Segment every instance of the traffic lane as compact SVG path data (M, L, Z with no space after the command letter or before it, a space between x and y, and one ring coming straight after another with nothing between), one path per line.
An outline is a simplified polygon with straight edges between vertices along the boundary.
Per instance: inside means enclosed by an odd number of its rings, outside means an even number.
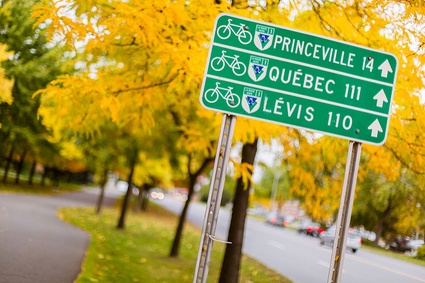
M360 277L366 280L371 283L378 282L391 282L416 283L425 282L425 269L424 267L396 259L376 254L375 253L360 249L358 254L350 254L347 252L344 265L349 272L350 279L356 280L362 273L367 274L367 277ZM344 280L345 275L344 273L342 279ZM352 282L360 282L358 281L349 281Z
M320 246L319 239L308 236L300 235L295 231L289 229L271 226L255 219L247 218L243 251L247 255L254 258L292 280L296 283L327 282L329 266L332 249L327 246ZM343 266L342 279L344 283L375 282L397 283L401 282L412 283L423 282L425 268L373 253L360 249L355 255L348 251L346 252ZM205 203L192 202L189 207L187 220L202 228L205 211ZM228 227L231 211L226 208L220 208L216 232L216 236L221 239L227 239ZM179 215L183 207L183 202L170 198L166 198L158 203ZM389 265L391 270L386 270Z
M271 227L250 219L247 231L244 250L247 254L258 259L285 276L298 283L305 282L327 282L328 273L332 248L327 246L320 246L318 239L308 236L300 235L295 231L277 227ZM379 282L401 282L412 283L425 282L425 269L421 266L409 263L373 253L360 248L356 254L346 250L341 278L344 283L368 282L372 283ZM257 232L261 232L261 238L256 237ZM277 233L278 237L274 237Z
M318 240L310 236L300 235L295 231L284 228L271 226L261 222L249 220L247 227L248 233L245 234L244 247L244 252L251 257L255 258L270 268L287 277L295 283L326 282L328 272L328 268L322 266L330 261L330 253L320 248Z

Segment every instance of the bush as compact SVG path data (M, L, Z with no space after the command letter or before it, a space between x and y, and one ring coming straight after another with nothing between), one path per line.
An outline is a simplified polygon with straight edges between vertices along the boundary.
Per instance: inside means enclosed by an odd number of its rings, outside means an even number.
M421 260L425 260L425 245L424 245L417 250L416 258Z

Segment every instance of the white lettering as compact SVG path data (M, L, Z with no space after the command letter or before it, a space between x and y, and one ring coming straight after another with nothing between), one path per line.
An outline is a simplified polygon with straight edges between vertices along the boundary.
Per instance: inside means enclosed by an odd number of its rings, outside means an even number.
M280 35L276 35L274 38L274 42L273 49L281 49L282 52L290 53L300 55L309 58L311 57L315 59L329 62L335 64L352 68L354 67L355 53L347 53L344 51L329 47L324 46L310 42L288 37L284 37Z
M308 74L306 74L304 78L303 88L310 89L313 87L313 83L314 77L312 75Z
M313 88L317 91L323 92L323 89L320 87L322 87L322 83L324 80L324 78L322 77L317 77L316 79L315 88Z
M290 103L287 103L288 118L289 117L291 117L293 113L296 108L297 104L294 104L291 108Z
M312 53L311 54L311 49L309 52L309 48L312 48L313 46L313 44L309 42L306 44L305 50L305 54L307 57L311 57Z
M300 87L301 85L298 81L300 80L300 76L302 76L302 73L300 69L298 70L294 73L294 76L292 84L295 86L296 86Z
M355 55L356 54L350 53L349 52L349 56L348 60L347 65L348 66L352 68L354 67L352 63L354 59Z
M313 58L317 59L321 59L320 58L317 54L322 46L318 45L315 45L314 47Z
M304 116L304 117L306 121L311 122L314 118L314 108L310 107L309 106L306 110L306 114L308 114Z
M289 52L289 45L291 42L290 38L286 37L284 37L283 46L282 44L282 49L283 51L286 46L286 52Z
M274 66L274 67L271 68L269 74L269 76L270 80L276 82L278 80L279 76L279 70L278 68ZM274 71L277 72L275 76L273 74Z
M275 38L274 44L273 48L276 49L276 46L281 43L283 42L283 40L282 36L278 35L276 35Z
M325 89L328 94L333 94L334 92L334 91L330 89L329 85L331 84L335 85L335 81L331 80L328 80L325 85Z
M292 70L289 70L289 72L286 80L284 77L286 70L287 69L282 69L282 74L281 79L282 83L287 84L290 82L292 74Z
M276 114L281 115L284 113L280 112L281 107L282 109L282 105L280 105L284 103L283 98L279 98L279 100L276 100L275 105L275 107L273 113Z
M271 109L267 109L268 99L268 97L265 97L264 101L263 112L270 113L271 113Z

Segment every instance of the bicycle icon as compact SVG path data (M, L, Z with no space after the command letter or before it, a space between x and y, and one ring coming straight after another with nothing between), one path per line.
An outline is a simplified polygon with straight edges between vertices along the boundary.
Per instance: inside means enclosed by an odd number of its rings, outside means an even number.
M223 56L214 58L211 62L211 67L216 71L220 71L224 69L225 65L229 66L232 70L235 75L239 76L243 75L246 71L246 67L243 63L238 61L239 56L237 55L232 56L226 55L225 56L226 52L225 50L222 51L222 55Z
M215 103L218 99L220 96L224 99L229 107L233 108L237 107L240 103L240 98L237 94L233 93L232 92L233 87L224 88L219 86L221 82L216 82L216 86L214 89L210 89L205 92L205 99L210 103Z
M252 34L247 30L247 26L243 24L238 25L236 24L232 24L232 19L228 19L228 24L226 25L221 25L217 30L217 34L221 39L225 39L229 38L232 33L236 35L241 43L246 45L247 44L251 42L252 38Z

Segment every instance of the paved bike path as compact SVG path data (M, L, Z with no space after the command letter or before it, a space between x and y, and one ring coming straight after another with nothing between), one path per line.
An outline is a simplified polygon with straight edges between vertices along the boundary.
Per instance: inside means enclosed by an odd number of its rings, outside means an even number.
M94 208L99 193L99 189L92 189L79 192L50 196L42 196L15 194L0 194L0 283L72 283L77 277L81 270L81 264L84 258L90 239L87 233L58 219L56 215L58 207L65 207L86 206ZM107 194L104 201L104 205L111 205L119 195L111 195Z

